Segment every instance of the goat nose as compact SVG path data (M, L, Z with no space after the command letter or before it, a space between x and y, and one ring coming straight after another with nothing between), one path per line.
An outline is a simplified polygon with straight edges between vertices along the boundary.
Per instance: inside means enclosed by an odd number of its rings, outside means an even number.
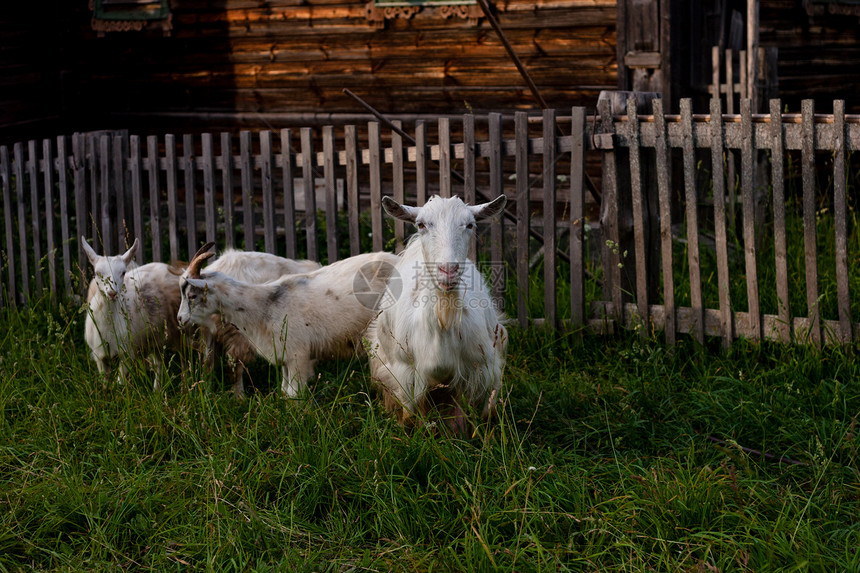
M451 277L455 276L459 269L459 263L446 263L438 265L438 269L440 273L446 276Z

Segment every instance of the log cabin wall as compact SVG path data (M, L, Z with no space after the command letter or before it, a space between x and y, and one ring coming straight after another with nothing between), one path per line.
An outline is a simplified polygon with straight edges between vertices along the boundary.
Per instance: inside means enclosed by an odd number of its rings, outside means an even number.
M824 2L817 0L760 0L760 46L778 48L778 69L779 95L791 111L799 111L803 99L811 98L821 101L821 112L829 112L833 99L845 99L846 113L860 113L860 4L848 2Z
M174 0L171 5L171 30L168 36L160 30L108 32L100 36L91 29L90 13L82 0L64 16L68 41L63 63L69 78L66 95L81 121L72 130L127 128L142 135L162 130L185 131L265 128L329 123L329 114L360 115L367 111L342 91L347 87L381 112L394 115L506 112L540 109L497 36L475 5L468 18L444 17L441 8L424 8L410 18L374 19L366 3L349 0L271 1L227 0L222 1ZM615 25L615 0L508 0L494 3L497 19L549 105L562 109L577 105L594 106L600 90L616 88Z
M42 136L54 129L61 113L61 79L56 42L48 41L58 36L58 20L53 17L44 18L45 12L51 13L56 7L54 2L5 2L0 13L0 133L8 140Z

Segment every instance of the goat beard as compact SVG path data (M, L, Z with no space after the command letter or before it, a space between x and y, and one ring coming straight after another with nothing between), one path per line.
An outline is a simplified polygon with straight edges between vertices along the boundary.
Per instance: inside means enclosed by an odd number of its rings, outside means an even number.
M436 290L436 296L435 311L442 330L446 331L450 326L459 321L461 308L460 299L460 295L457 290L449 291Z

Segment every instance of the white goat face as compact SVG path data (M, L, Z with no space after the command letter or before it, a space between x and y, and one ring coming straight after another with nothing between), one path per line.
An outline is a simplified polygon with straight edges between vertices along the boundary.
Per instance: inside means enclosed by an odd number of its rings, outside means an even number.
M180 280L181 303L177 315L177 319L180 327L185 328L192 324L203 326L214 332L217 326L213 317L217 311L217 303L214 296L210 296L207 284L205 280L192 278L183 276Z
M133 244L123 255L105 256L98 255L82 235L81 239L84 250L95 272L95 276L101 293L110 300L115 300L123 290L125 276L129 269L139 244L138 238Z
M383 207L392 217L416 224L424 256L427 273L432 277L437 288L444 291L449 291L457 287L461 280L465 262L467 258L470 238L475 234L476 220L494 216L500 213L506 204L506 198L503 194L491 202L473 206L467 205L458 197L444 198L435 195L422 207L412 207L400 204L388 197L383 198Z

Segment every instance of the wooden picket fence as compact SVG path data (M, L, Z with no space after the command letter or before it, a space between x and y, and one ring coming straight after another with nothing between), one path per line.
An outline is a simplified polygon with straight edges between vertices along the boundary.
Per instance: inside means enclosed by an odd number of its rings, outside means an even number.
M420 206L432 193L460 195L468 204L489 200L505 192L510 200L504 216L484 225L480 259L504 266L516 285L509 314L522 326L539 325L593 332L610 332L617 326L663 330L669 344L681 333L695 337L720 336L726 345L739 336L820 343L853 341L858 330L850 311L845 153L860 148L860 117L845 115L843 102L834 102L833 114L815 114L812 101L804 101L801 114L783 114L779 100L771 100L770 115L752 115L748 100L742 100L740 115L723 114L718 100L713 100L709 114L693 114L689 99L682 102L680 115L663 114L661 100L654 100L650 114L639 114L632 99L624 116L600 101L596 115L588 116L585 108L572 108L569 115L546 109L540 118L517 112L511 121L499 114L416 124L412 135L373 122L357 127L248 132L221 135L217 152L213 135L189 136L140 137L119 133L78 134L0 147L0 179L5 233L3 295L7 304L25 304L45 291L53 298L83 294L89 270L78 238L84 234L101 252L118 253L137 236L144 244L137 262L187 259L203 241L215 241L218 247L258 248L278 255L334 262L342 253L359 254L364 224L369 224L372 250L399 249L409 230L397 222L390 232L380 205L383 195ZM833 175L838 316L829 321L820 316L815 224L815 152L834 153ZM784 188L787 153L798 149L802 159L808 317L791 315L786 251ZM760 150L770 153L779 315L763 315L759 309L755 215L755 169L761 170ZM729 298L725 156L740 154L740 187L748 308L738 310ZM704 308L700 256L701 219L712 219L720 304L715 308ZM690 307L677 307L672 265L672 243L685 239L689 271ZM542 305L537 312L529 291L536 255L542 256ZM601 189L590 186L586 157L599 160ZM684 238L673 232L673 210L686 224ZM495 298L505 298L505 280L491 280ZM711 175L704 179L696 163L709 156ZM712 202L705 201L702 184L713 188ZM682 189L672 190L680 176Z

